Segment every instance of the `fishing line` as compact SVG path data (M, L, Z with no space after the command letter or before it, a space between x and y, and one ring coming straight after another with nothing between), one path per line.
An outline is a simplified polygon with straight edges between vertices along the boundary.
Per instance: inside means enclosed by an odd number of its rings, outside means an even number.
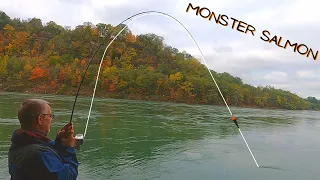
M105 55L107 50L109 47L113 42L121 33L130 24L135 20L141 17L149 15L153 15L154 12L156 16L157 15L162 15L164 16L172 19L179 23L184 29L197 47L201 55L201 57L205 65L221 96L229 112L232 117L233 122L235 123L245 143L249 150L249 151L253 158L258 168L259 166L252 153L249 146L246 141L240 129L235 117L233 115L228 105L223 96L221 91L212 74L205 60L202 52L200 48L195 40L191 34L183 24L171 15L162 12L154 11L145 11L147 12L142 12L134 15L128 18L121 22L118 26L126 21L130 19L131 21L121 29L119 33L115 36L107 46L101 59L98 72L97 75L93 94L87 120L84 135L79 135L84 138L86 134L89 120L92 108L93 102L100 73L101 66ZM100 44L98 48L94 54L95 55L99 48L100 48L101 44ZM77 94L77 96L81 85L81 84L80 85ZM133 17L137 17L132 20ZM93 56L90 61L90 63L93 58ZM89 65L88 63L87 70ZM75 101L74 104L75 106ZM71 118L70 121L71 123Z
M75 98L73 105L73 106L70 119L69 123L73 122L72 121L73 116L76 102L79 94L80 89L82 85L82 83L84 79L88 69L93 59L98 51L102 45L107 39L110 36L104 36L106 37L102 39L102 41L99 45L95 51L93 55L90 59L87 66L85 71L82 77L79 85L78 88ZM144 12L136 14L135 15L128 18L123 21L116 26L117 27L123 23L124 22L133 17L144 13Z
M129 24L124 26L126 27L123 27L120 31L111 41L107 46L101 59L99 67L97 76L96 80L93 94L90 106L88 117L85 129L84 136L85 137L87 130L89 120L91 112L92 107L95 94L98 80L99 78L100 71L103 60L107 50L109 47L113 42L121 33L127 26L133 22L132 20L128 23ZM135 18L136 20L139 16L136 18Z

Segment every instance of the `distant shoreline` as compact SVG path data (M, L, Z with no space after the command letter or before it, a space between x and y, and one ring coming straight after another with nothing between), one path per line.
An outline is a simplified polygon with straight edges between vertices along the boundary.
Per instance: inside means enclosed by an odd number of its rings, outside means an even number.
M196 103L183 102L179 101L171 100L167 97L163 97L162 99L160 95L147 96L145 97L137 94L137 96L133 95L129 95L123 98L119 97L117 93L103 92L99 91L99 89L96 90L95 98L105 98L110 99L108 98L115 99L134 100L149 101L156 102L175 103L179 103L191 105L211 105L224 107L226 106L224 103L222 104ZM3 88L3 84L1 87L0 85L0 93L6 92L11 93L25 93L30 94L53 95L57 95L76 96L77 88L78 87L70 87L63 93L57 93L57 90L48 88L46 89L38 89L35 87L29 88L22 88L18 86L16 85L10 85L5 88ZM237 105L239 106L228 104L229 107L234 107L254 109L275 110L306 111L304 110L313 111L317 111L319 110L309 109L288 109L272 107L262 107L250 105ZM79 94L79 97L92 97L93 90L92 90L87 87L81 87ZM18 89L15 89L15 87L19 87Z

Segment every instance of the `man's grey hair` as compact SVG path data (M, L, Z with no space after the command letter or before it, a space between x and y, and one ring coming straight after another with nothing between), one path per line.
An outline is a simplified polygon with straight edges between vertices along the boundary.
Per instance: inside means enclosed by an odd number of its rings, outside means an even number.
M22 128L26 128L28 129L32 128L33 121L34 122L37 118L39 114L45 113L45 107L47 103L49 106L49 102L45 100L41 99L28 99L24 101L23 101L20 108L18 112L18 118L20 122Z

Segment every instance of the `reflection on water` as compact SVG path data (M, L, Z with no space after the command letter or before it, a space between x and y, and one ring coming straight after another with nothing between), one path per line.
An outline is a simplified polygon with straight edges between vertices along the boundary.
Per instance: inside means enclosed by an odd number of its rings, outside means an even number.
M96 98L93 105L86 137L82 148L78 153L78 158L81 164L79 168L79 179L200 179L231 179L290 179L298 179L303 175L313 179L319 175L316 169L319 165L319 159L317 155L320 147L316 137L320 136L318 112L303 111L269 110L241 108L230 107L237 118L241 129L255 157L261 168L257 169L253 160L248 150L231 119L227 108L207 105L193 105L109 99L100 99ZM7 177L7 151L10 144L10 137L13 130L19 126L16 113L23 99L30 98L44 98L50 102L53 111L57 116L52 125L52 129L49 136L53 138L60 127L69 121L74 98L70 96L40 95L9 93L1 93L0 98L0 168L6 170L0 171L0 176ZM73 119L77 133L83 133L88 114L91 101L90 97L80 97L77 101ZM253 178L249 175L254 175L260 178Z

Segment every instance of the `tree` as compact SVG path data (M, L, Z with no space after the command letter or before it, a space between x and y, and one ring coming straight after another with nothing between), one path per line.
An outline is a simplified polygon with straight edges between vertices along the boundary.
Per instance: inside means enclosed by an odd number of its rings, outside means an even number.
M1 58L0 56L0 79L6 79L8 76L8 72L6 68L7 64L7 61L8 57Z
M29 35L27 32L21 31L23 32L17 32L16 31L15 38L12 42L12 44L15 49L19 54L20 55L22 55L25 50L28 49L27 44L28 39Z
M127 34L126 39L129 43L134 43L136 40L134 35L130 32L130 33Z
M0 11L0 29L4 29L2 28L7 24L9 24L11 20L9 16L6 15L8 14L4 13L6 12Z
M95 83L101 58L104 54L105 58L102 65L98 84L105 93L109 93L116 97L133 97L143 99L154 99L164 101L206 104L225 105L205 65L201 61L185 51L181 51L164 43L164 38L153 33L134 35L130 29L126 28L108 48L105 53L105 47L126 24L122 24L116 27L109 24L100 23L95 25L90 22L85 22L73 29L61 26L52 21L43 25L41 19L31 18L26 21L16 18L11 20L4 12L0 12L0 27L4 27L0 31L0 73L1 83L23 83L28 79L31 86L44 87L39 91L45 91L47 87L57 88L57 84L62 84L57 93L64 93L67 87L73 88L78 85L87 67L89 60L93 58L84 79L83 86L83 91L88 91ZM268 86L264 87L260 86L256 87L243 83L241 78L232 75L226 72L218 73L213 70L210 70L220 88L223 95L228 105L291 109L320 109L320 102L314 97L302 98L293 93ZM104 40L100 48L96 51L101 40Z
M32 69L31 76L29 80L37 80L43 78L44 74L44 71L41 67L37 66L36 67Z

